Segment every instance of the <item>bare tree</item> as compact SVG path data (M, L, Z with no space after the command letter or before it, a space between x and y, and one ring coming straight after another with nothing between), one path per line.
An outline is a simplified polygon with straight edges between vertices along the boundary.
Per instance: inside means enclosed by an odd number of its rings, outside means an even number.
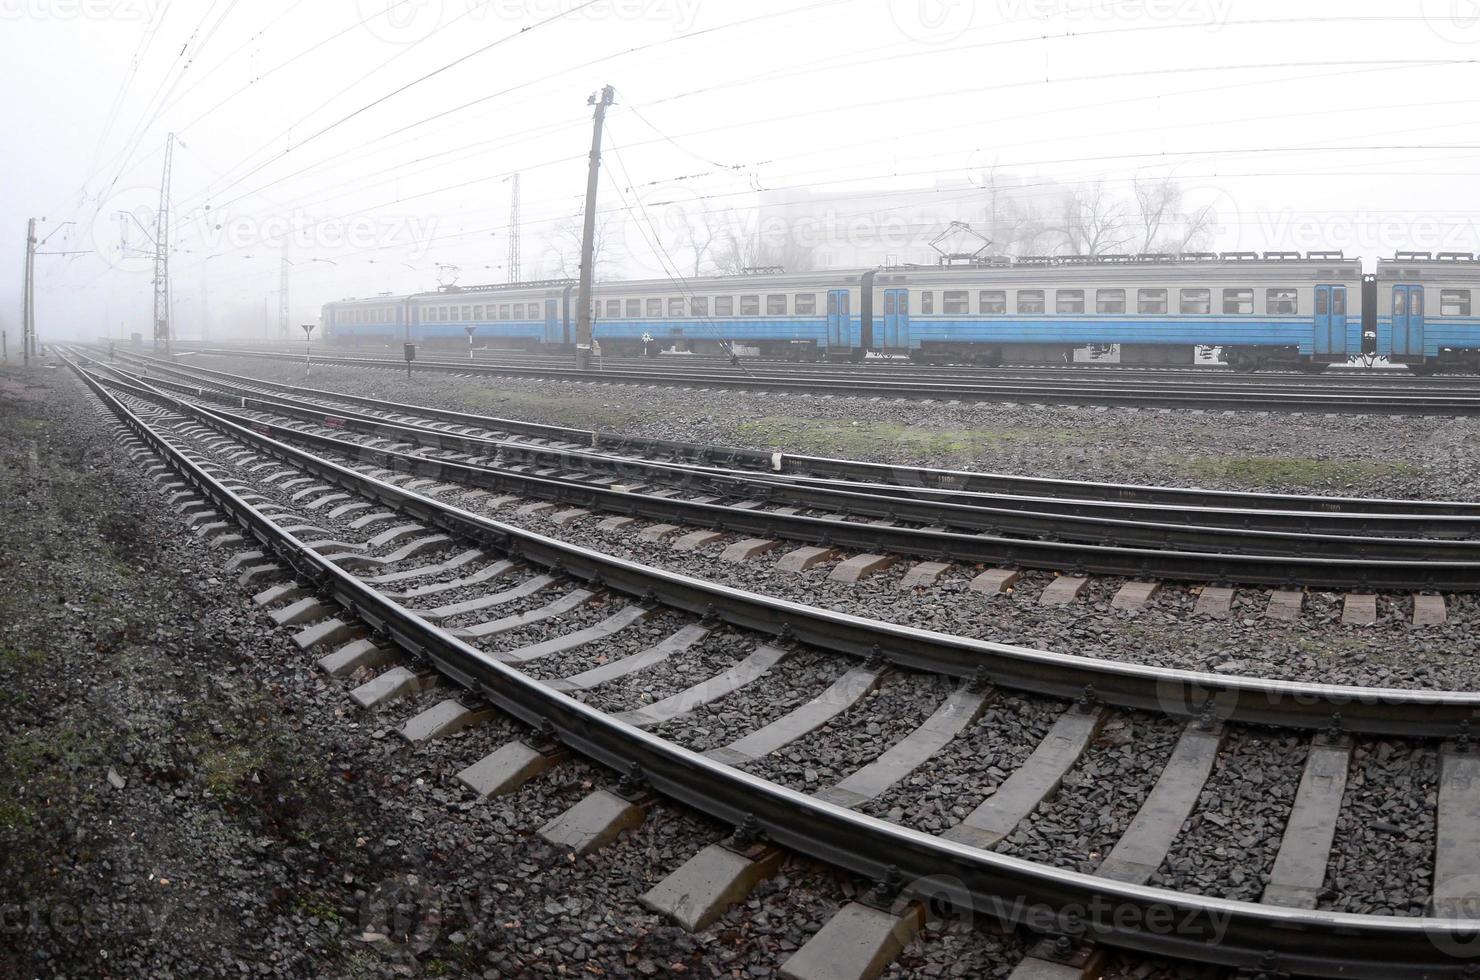
M548 275L552 278L579 279L583 233L583 215L578 214L554 222L546 242L545 267L554 270ZM603 271L612 263L610 227L610 217L604 218L598 217L594 231L592 259L593 277L599 279L603 277Z
M713 250L713 260L716 270L724 274L741 274L747 269L766 267L782 267L788 272L812 271L816 263L814 246L800 241L790 225L769 225L764 228L757 226L747 227L731 213L726 226Z
M1181 186L1170 177L1151 178L1138 176L1132 184L1140 225L1140 251L1178 254L1206 241L1211 237L1215 214L1210 204L1189 210Z
M1118 199L1105 188L1103 180L1078 187L1065 194L1061 201L1060 221L1057 230L1063 246L1070 254L1097 255L1112 253L1122 248L1135 237L1125 203Z
M1039 253L1053 246L1045 241L1057 233L1054 223L1046 218L1034 194L1019 180L1001 174L994 163L971 180L984 191L985 220L982 225L985 236L992 241L991 252L995 254L1017 256Z
M724 218L713 212L702 210L696 214L686 215L682 230L683 244L691 257L691 275L697 277L715 269L717 265L715 254L722 246L729 228Z

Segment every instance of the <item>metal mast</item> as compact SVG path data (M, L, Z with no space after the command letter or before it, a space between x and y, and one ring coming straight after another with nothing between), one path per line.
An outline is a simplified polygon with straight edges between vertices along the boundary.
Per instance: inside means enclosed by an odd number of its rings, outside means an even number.
M290 284L289 279L291 263L286 254L288 242L284 241L284 255L281 260L279 299L279 327L280 339L286 340L289 336L289 288Z
M507 267L507 282L511 284L519 282L521 278L520 261L520 175L517 171L512 177L512 190Z
M168 351L171 339L168 266L169 244L169 193L175 136L172 132L167 140L157 217L155 241L154 296L154 342L157 348L161 342Z
M36 247L36 219L32 218L28 223L24 273L24 283L21 344L24 364L28 366L35 353L34 292L34 259Z
M605 85L601 92L590 96L587 103L595 106L593 134L585 202L578 297L576 353L576 368L585 371L590 368L592 349L592 331L591 298L593 277L593 252L602 131L606 109L614 102L615 92L611 85Z

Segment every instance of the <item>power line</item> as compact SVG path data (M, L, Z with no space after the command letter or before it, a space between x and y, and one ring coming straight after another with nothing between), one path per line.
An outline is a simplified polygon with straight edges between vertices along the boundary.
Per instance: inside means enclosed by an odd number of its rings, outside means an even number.
M221 192L229 190L292 152L302 148L353 119L423 83L502 45L568 17L597 3L602 0L583 0L573 6L544 18L531 25L478 48L412 80L365 104L314 132L288 150L280 152L229 183Z

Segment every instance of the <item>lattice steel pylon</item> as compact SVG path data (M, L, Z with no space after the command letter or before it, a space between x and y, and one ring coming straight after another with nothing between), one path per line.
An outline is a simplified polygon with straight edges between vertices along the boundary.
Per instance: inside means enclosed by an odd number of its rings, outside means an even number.
M172 132L167 139L158 209L156 215L154 278L154 340L156 347L162 343L168 349L171 339L168 260L169 256L169 215L170 201L169 194L175 137Z
M511 284L519 282L521 277L520 262L520 174L517 172L512 175L512 186L507 267L507 282Z
M279 312L279 329L280 339L287 340L289 336L290 318L290 300L289 296L291 263L287 256L287 242L284 241L284 254L281 260L280 269Z

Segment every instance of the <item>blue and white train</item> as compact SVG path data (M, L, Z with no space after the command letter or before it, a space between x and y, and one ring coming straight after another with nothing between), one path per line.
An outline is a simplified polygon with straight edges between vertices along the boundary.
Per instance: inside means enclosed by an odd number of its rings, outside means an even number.
M961 265L602 282L593 289L593 334L604 355L631 356L672 348L699 353L747 352L796 360L861 360L871 351L929 363L1063 363L1084 345L1120 345L1122 363L1192 364L1198 347L1217 347L1227 363L1244 370L1277 365L1315 371L1358 355L1384 356L1422 374L1442 367L1480 369L1480 317L1472 316L1471 294L1480 287L1480 263L1469 253L1402 253L1379 262L1376 275L1363 275L1360 262L1336 252L1282 252L1001 259ZM431 346L478 345L532 351L570 351L575 343L575 283L557 281L471 288L448 287L433 293L345 300L324 306L323 327L334 343L348 346L417 343Z

